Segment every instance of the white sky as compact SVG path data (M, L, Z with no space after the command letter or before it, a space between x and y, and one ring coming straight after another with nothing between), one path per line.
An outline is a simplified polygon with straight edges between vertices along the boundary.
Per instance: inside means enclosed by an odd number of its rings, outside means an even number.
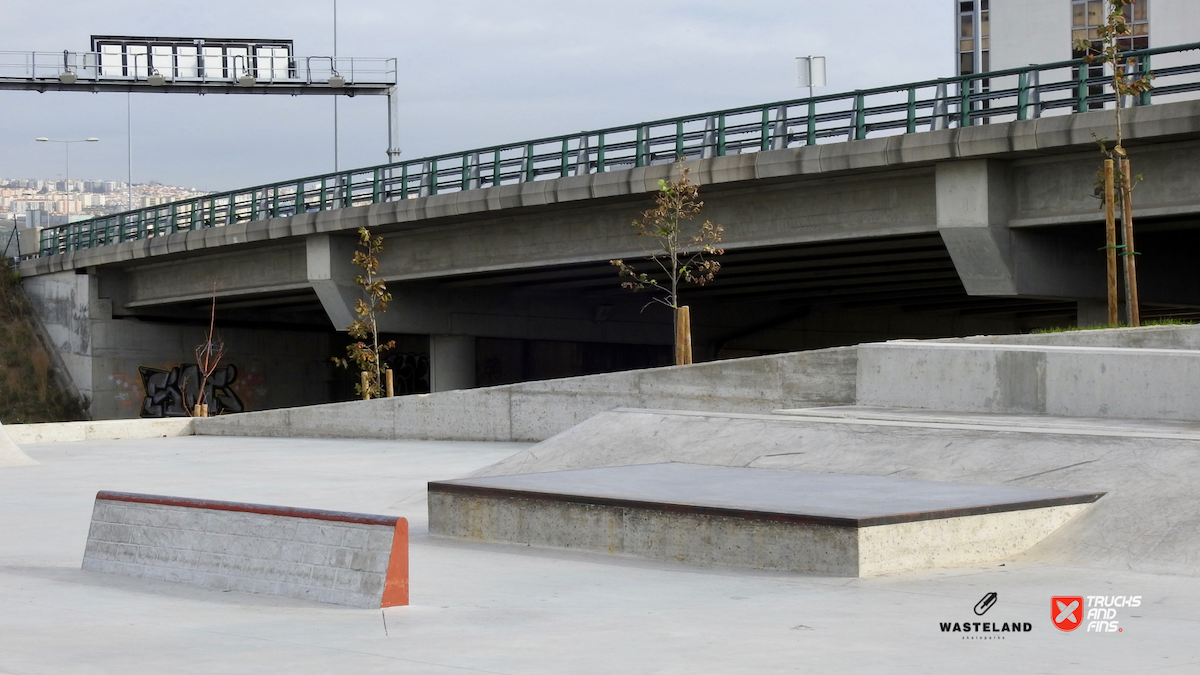
M338 9L339 55L398 57L401 88L401 145L404 159L717 109L801 97L806 93L795 87L795 56L821 54L828 56L829 93L953 75L953 3L946 0L859 0L852 2L805 0L659 0L650 3L625 0L437 0L339 0ZM132 96L133 178L219 191L333 170L332 101L327 97L143 95ZM332 52L332 0L178 2L170 0L100 3L71 0L0 0L1 51L87 51L91 34L294 39L297 56L326 55ZM62 176L63 146L33 142L35 137L70 138L100 137L101 143L72 146L71 175L76 178L124 180L126 176L126 95L118 94L0 92L0 178ZM341 169L386 162L386 103L384 97L341 98Z

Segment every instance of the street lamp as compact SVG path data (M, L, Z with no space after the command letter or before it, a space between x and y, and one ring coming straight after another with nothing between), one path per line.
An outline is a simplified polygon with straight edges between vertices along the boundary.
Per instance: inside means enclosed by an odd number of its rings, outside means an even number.
M99 142L98 138L92 137L76 140L64 140L50 139L46 137L39 137L35 139L38 142L62 143L66 150L66 172L65 179L66 191L68 195L65 206L65 209L69 215L70 202L69 197L70 188L69 171L69 148L71 143Z

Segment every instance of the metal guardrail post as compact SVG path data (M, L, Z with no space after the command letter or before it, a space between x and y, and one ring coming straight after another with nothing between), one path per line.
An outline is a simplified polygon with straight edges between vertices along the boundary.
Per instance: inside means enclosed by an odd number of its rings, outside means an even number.
M470 162L470 169L468 177L469 183L468 189L478 189L480 186L480 152L476 152L471 155Z
M1140 58L1140 69L1139 76L1144 76L1152 71L1151 64L1151 55L1147 55ZM1143 91L1139 96L1139 105L1152 105L1152 90Z
M776 150L787 148L789 139L789 132L787 106L785 105L776 106L776 121L774 127L771 148Z
M946 82L941 82L936 85L934 106L931 114L931 131L940 130L948 128L949 121L948 112L948 88Z
M438 158L432 158L429 163L430 168L429 172L428 195L434 195L438 194L439 188L439 177Z
M588 145L588 134L582 134L579 138L579 144L577 154L575 170L575 176L590 174L590 151Z
M640 167L645 166L643 150L644 144L644 126L639 125L636 130L635 153L635 167Z
M1088 93L1089 69L1087 63L1081 63L1078 69L1078 76L1075 112L1079 113L1086 112L1088 108Z
M597 172L602 173L606 171L605 144L605 132L600 132L598 136L597 159Z
M908 98L906 110L906 133L915 133L917 128L916 86L910 86L908 89Z
M816 144L817 136L817 126L816 99L810 98L808 102L808 113L806 125L806 145L811 146Z
M864 140L866 137L866 121L865 96L860 93L855 96L854 123L854 140Z
M718 116L718 131L717 156L726 156L726 117L725 113L720 113Z
M770 149L770 121L769 117L770 113L768 107L764 107L761 112L760 141L760 151L766 151Z
M523 161L522 182L532 182L535 178L534 153L534 147L532 143L526 143L524 150Z
M959 82L960 92L959 127L968 127L972 125L972 104L971 95L972 87L969 80L962 80Z
M684 124L683 120L676 120L675 137L675 157L676 161L682 161L685 156L684 143Z
M569 174L569 142L566 136L562 140L560 159L560 177L567 177Z
M1022 121L1027 119L1028 111L1027 112L1029 98L1028 85L1028 74L1023 72L1018 75L1017 96L1017 119Z
M706 159L714 156L716 143L715 132L716 122L713 116L706 117L704 134L702 138L702 143L701 158Z
M1039 119L1041 116L1041 102L1040 71L1035 69L1028 71L1031 93L1032 119Z

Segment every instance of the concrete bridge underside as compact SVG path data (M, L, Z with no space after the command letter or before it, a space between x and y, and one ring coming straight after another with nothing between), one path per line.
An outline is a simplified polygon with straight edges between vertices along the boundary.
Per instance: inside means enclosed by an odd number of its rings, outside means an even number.
M609 259L645 257L629 223L651 203L658 179L672 176L670 164L475 190L184 233L25 261L20 272L67 367L99 417L136 416L141 390L135 367L191 361L214 291L231 358L243 371L242 390L253 408L312 403L348 396L350 375L333 371L328 358L341 352L357 295L351 261L357 227L368 226L386 238L380 266L395 299L382 324L408 354L429 356L430 376L410 386L435 390L664 364L669 357L670 324L668 311L622 288ZM693 313L697 358L706 359L847 344L879 339L1014 332L1044 326L1102 323L1106 318L1102 214L1092 191L1099 160L1094 137L1112 136L1111 113L1099 112L698 160L688 164L706 202L704 217L725 226L725 253L716 283L684 292ZM1179 102L1133 109L1125 131L1136 171L1145 178L1134 193L1143 316L1200 317L1200 283L1189 258L1200 242L1200 102Z

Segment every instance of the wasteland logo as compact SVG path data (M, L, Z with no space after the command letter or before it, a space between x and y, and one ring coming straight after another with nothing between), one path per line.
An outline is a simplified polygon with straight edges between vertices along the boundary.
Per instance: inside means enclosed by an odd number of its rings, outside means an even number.
M981 640L1002 640L1012 633L1029 633L1032 629L1032 624L1028 622L1002 622L969 620L962 622L938 622L942 633L960 633L962 639ZM995 592L989 592L975 604L973 611L976 616L983 616L997 604L999 595Z

